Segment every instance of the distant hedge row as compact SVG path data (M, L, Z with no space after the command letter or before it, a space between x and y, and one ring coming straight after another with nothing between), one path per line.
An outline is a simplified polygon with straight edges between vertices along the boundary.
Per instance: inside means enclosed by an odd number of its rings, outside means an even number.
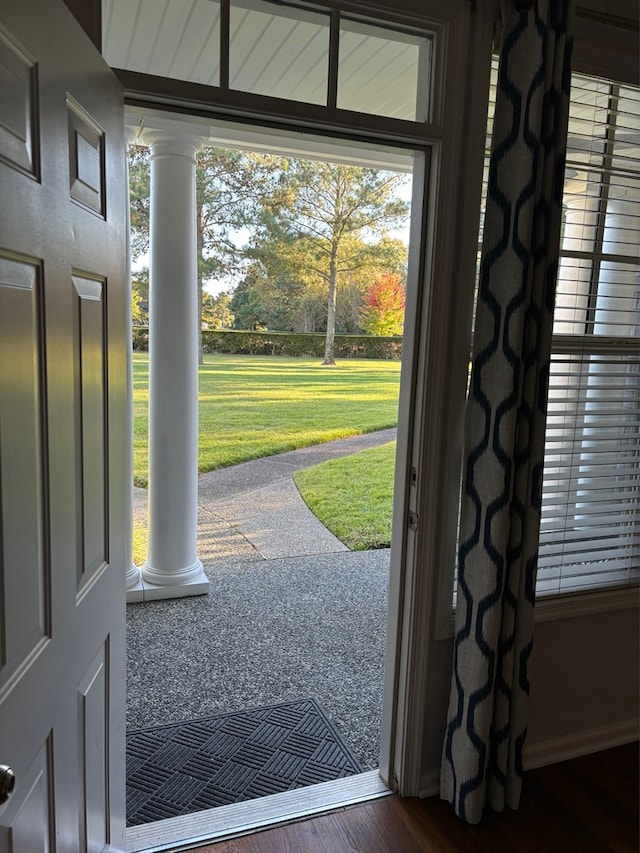
M325 337L323 333L297 334L299 333L233 330L207 330L202 332L203 348L205 353L264 355L308 356L321 358L324 354ZM363 335L336 335L334 353L336 358L400 359L402 355L402 336L382 337ZM133 350L138 351L148 351L149 327L133 326Z

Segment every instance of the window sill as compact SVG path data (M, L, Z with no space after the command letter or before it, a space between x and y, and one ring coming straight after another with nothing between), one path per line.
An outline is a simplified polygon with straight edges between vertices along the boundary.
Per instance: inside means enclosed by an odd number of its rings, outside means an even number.
M608 612L637 608L640 604L640 587L636 584L621 587L605 589L588 590L572 593L539 596L536 601L535 614L536 623L563 619L595 613Z
M535 623L555 621L592 614L640 608L640 584L629 584L616 588L598 589L542 595L537 597L535 609ZM455 637L455 607L448 617L441 620L436 634L436 639L445 640Z

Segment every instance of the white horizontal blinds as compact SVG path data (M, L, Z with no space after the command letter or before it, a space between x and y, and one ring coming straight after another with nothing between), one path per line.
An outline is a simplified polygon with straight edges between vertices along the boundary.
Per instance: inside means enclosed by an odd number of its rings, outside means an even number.
M635 88L573 75L572 84L561 257L558 276L550 382L538 578L538 594L616 585L640 578L640 92Z
M567 161L563 199L564 212L551 363L537 591L538 595L614 586L640 579L640 90L574 74L572 82ZM481 251L498 62L495 58L492 67L478 258Z
M637 578L640 560L639 493L638 461L640 450L638 438L640 357L637 352L626 355L614 352L555 353L552 362L549 396L550 404L546 439L544 484L538 572L538 593L554 592L619 584Z

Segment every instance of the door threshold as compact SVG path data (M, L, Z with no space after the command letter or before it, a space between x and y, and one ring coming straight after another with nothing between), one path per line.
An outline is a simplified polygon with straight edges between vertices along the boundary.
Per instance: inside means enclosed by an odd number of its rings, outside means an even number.
M374 770L337 780L331 781L226 806L219 807L178 817L127 828L126 833L126 850L130 853L159 853L163 851L184 851L200 845L230 838L320 814L391 794L391 790L383 782L378 771Z

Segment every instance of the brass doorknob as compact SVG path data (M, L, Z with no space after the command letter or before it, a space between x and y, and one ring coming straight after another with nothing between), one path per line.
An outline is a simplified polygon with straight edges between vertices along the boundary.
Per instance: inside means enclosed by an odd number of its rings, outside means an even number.
M15 786L15 774L9 765L0 765L0 805L6 802L10 797Z

